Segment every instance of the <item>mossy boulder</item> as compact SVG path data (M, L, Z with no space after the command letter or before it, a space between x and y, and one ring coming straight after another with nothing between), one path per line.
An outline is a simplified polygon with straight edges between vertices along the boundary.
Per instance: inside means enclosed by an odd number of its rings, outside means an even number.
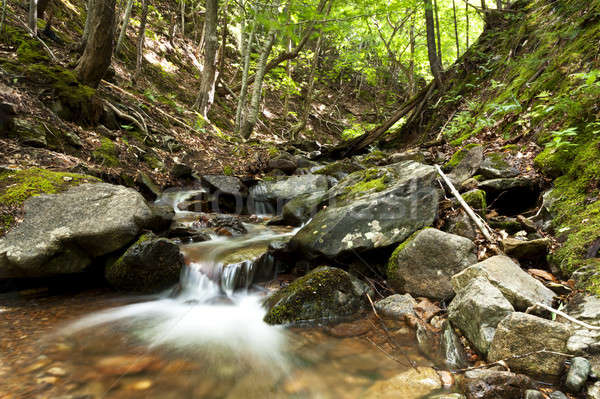
M105 137L100 138L100 145L93 151L92 155L95 161L105 166L110 167L118 167L120 163L119 160L119 152L118 148L113 141Z
M367 294L372 295L372 289L365 283L348 273L338 268L324 266L316 269L296 280L291 284L273 294L265 301L268 311L264 319L268 324L288 324L308 322L327 321L351 317L368 308L369 304Z
M470 207L477 211L483 212L487 209L486 194L484 190L478 189L474 189L462 194L461 196Z
M364 167L348 159L343 159L345 160L336 161L326 165L314 171L314 174L319 174L333 177L339 180L343 179L348 175L354 172L359 171L364 169Z
M125 251L125 253L116 259L112 258L107 263L105 270L105 277L111 286L119 290L139 292L156 292L170 287L178 282L181 269L185 266L183 256L180 252L177 244L167 238L160 238L152 233L145 233Z
M517 176L520 172L510 164L508 160L508 155L503 153L490 153L485 156L478 173L488 179L501 178L508 178Z
M13 127L12 131L8 133L8 137L15 138L25 145L28 145L34 147L47 147L46 130L40 121L34 119L20 118L13 118Z
M456 152L444 166L444 171L449 172L448 176L455 185L458 185L474 175L479 169L483 160L483 147L478 144L468 144Z

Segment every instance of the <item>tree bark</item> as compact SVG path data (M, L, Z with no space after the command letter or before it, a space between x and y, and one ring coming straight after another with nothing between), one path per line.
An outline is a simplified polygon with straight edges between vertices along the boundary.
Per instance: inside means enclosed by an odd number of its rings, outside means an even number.
M37 10L37 14L38 18L42 18L43 20L45 12L50 2L50 0L38 0Z
M38 32L37 27L37 21L38 17L37 15L38 11L37 6L38 8L38 0L30 0L29 5L28 21L28 25L31 31L34 36L37 36Z
M443 65L442 47L441 42L440 26L439 19L438 5L437 0L434 0L435 21L436 25L437 44L438 58L440 65Z
M487 8L487 4L486 6L485 0L481 0L481 8L482 10L486 10Z
M4 25L6 16L7 0L3 0L2 9L2 14L0 20L0 34L2 34L4 30Z
M235 131L241 134L241 128L243 112L246 106L246 99L248 87L248 78L250 62L250 56L254 40L257 23L255 19L252 23L252 27L247 40L243 38L245 28L242 26L242 47L243 67L240 94L238 98L238 103L236 111L235 127ZM243 20L244 26L245 24L245 20Z
M465 4L466 25L466 49L468 49L470 45L469 36L470 27L469 16L469 4L467 1Z
M264 46L257 69L253 86L253 91L251 100L249 113L241 128L241 136L246 139L250 137L257 122L262 92L262 86L264 77L267 71L267 61L272 49L276 36L276 32L274 28L271 28L268 33L265 45Z
M95 88L98 86L111 62L114 38L115 12L115 6L116 0L90 0L92 8L88 10L89 28L89 37L87 40L83 54L79 60L75 70L79 79L82 83Z
M119 36L114 50L115 54L119 53L122 43L126 34L127 27L128 27L131 14L133 6L133 0L128 0L123 18L122 22Z
M183 37L185 34L185 0L180 0L181 10L181 33Z
M216 56L218 45L217 27L218 17L218 7L217 0L206 0L206 16L204 25L206 34L205 37L204 58L203 65L203 72L200 90L198 98L196 102L202 116L206 118L211 105L214 99L214 92L216 80L216 73L217 69L216 60Z
M145 40L145 34L147 22L148 10L148 0L142 0L142 9L140 25L137 42L137 46L136 69L133 81L137 81L142 72L143 56L143 52Z
M458 25L457 20L456 7L455 0L452 0L453 10L454 27L455 33L456 46L457 58L461 57L460 56L460 46L458 32Z
M77 51L83 52L87 44L90 34L90 22L93 16L91 15L95 8L95 4L96 0L87 0L87 14L83 33L81 41L77 47Z
M415 24L415 20L412 16L411 23L409 34L410 57L408 83L409 81L409 94L410 96L414 95L416 89L415 78L415 36L414 32Z
M435 24L432 1L430 0L424 0L425 8L426 30L428 55L431 72L435 79L441 87L441 79L442 69L440 61L437 54L435 28Z
M503 10L503 5L502 0L497 0L497 9L501 10L502 8Z

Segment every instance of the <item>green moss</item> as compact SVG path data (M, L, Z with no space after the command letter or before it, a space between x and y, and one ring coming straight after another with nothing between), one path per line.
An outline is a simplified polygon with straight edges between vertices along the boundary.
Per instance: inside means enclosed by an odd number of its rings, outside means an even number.
M388 261L387 270L387 279L393 286L397 280L397 276L398 264L397 259L400 252L409 244L410 244L419 233L431 227L426 227L416 231L408 238L396 247Z
M342 160L328 164L312 173L319 174L328 176L341 177L341 175L348 174L361 170L363 168L348 160Z
M77 185L88 182L97 182L101 180L91 176L72 173L58 172L51 171L39 168L21 170L4 170L0 172L0 237L14 224L15 216L25 201L30 197L42 194L52 194L60 192Z
M17 50L17 56L20 62L25 63L30 63L49 62L50 60L44 51L42 47L38 42L31 40L22 40Z
M469 206L478 211L483 211L487 208L486 195L485 191L480 189L476 189L467 192L461 195L462 197Z
M470 150L481 145L475 143L471 143L463 147L454 153L450 160L444 165L444 170L451 170L457 166L467 155Z
M227 176L233 176L234 174L234 169L229 165L227 165L223 167L223 174Z
M378 192L382 191L386 188L389 181L389 177L385 170L381 169L372 168L357 172L360 180L353 185L346 188L347 195L344 198L350 198L359 194L371 191Z
M111 167L119 167L118 150L115 144L109 139L105 137L100 138L101 143L100 146L92 152L93 157L96 161L101 163L106 166Z
M569 167L569 163L572 159L572 152L568 150L551 148L552 147L548 147L538 154L534 160L534 165L546 175L550 177L557 177L567 172Z

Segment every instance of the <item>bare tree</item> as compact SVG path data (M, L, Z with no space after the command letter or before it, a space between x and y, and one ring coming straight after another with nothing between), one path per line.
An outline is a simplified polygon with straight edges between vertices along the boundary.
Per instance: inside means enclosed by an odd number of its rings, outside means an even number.
M145 40L145 34L147 22L148 14L148 0L142 0L142 9L140 25L137 41L137 46L136 69L133 81L137 81L142 72L143 56L143 52Z
M196 103L202 116L206 118L211 105L212 105L214 98L215 85L217 76L217 71L216 56L218 45L217 27L218 19L218 7L217 0L206 0L205 36L203 71L201 85L198 97Z
M76 66L75 71L80 81L85 84L94 88L98 86L110 64L112 56L114 39L115 9L116 0L90 0L91 7L88 11L89 27L89 35L83 53Z
M460 48L458 32L457 16L456 11L456 7L455 0L452 0L453 10L453 15L454 25L455 35L456 45L457 59L460 55Z
M439 84L441 83L442 67L438 55L436 44L435 22L433 9L432 0L424 0L425 8L426 30L428 55L431 71L434 78Z
M37 25L38 0L30 0L29 4L28 23L29 28L34 36L37 36L38 32Z
M248 78L250 62L250 57L256 32L257 24L255 17L253 17L252 26L247 39L245 39L245 30L247 26L246 17L242 21L242 31L241 50L243 61L242 79L241 83L240 94L238 98L238 103L236 111L235 128L236 132L240 133L241 129L242 117L243 111L246 104L246 100L248 85Z
M124 39L131 15L132 10L133 6L133 0L128 0L125 10L121 25L120 33L114 50L115 54L119 53L122 43Z

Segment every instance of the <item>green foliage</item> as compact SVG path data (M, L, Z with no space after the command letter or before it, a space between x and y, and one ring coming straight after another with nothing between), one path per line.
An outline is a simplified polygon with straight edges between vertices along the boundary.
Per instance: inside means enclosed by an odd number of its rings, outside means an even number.
M544 145L547 147L553 148L557 150L562 150L577 145L570 141L570 138L577 136L577 127L571 127L566 129L551 132L552 140Z

